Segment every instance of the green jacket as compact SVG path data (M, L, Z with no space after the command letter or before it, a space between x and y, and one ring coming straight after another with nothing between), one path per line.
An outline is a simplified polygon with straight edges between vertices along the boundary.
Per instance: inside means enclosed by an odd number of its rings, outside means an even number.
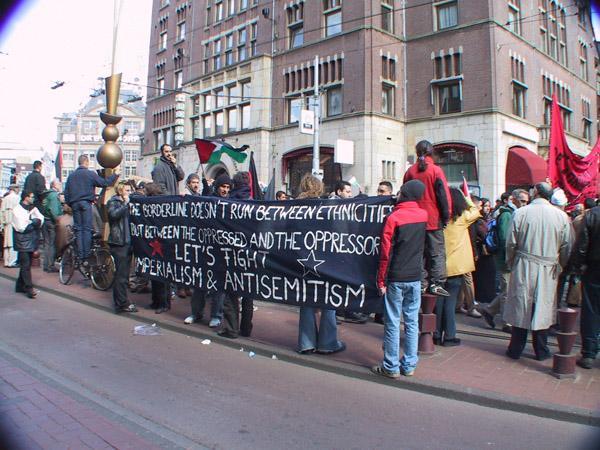
M43 199L41 203L42 205L40 209L45 218L54 222L59 216L63 215L63 208L58 195L58 192L52 189L43 192Z
M498 270L505 272L509 270L505 260L506 256L506 242L510 231L510 227L512 220L512 216L515 210L513 205L504 205L499 208L499 213L496 219L496 224L498 239L498 249L495 254L497 271Z

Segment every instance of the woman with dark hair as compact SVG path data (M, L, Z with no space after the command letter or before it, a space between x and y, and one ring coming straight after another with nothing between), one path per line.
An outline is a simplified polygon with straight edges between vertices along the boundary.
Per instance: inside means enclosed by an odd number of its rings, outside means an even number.
M433 145L424 139L416 145L416 150L418 161L406 171L404 178L404 182L416 179L424 183L426 188L423 198L417 202L420 208L425 209L428 213L428 218L424 257L424 271L422 283L422 290L428 287L430 294L447 297L448 293L443 286L446 280L446 270L444 236L443 229L448 223L452 206L447 181L442 169L435 165L432 157L433 153Z
M323 309L320 310L320 317L319 326L317 329L316 308L301 305L299 319L298 352L302 354L317 352L323 354L330 354L340 352L346 349L345 343L337 339L337 325L336 321L335 310ZM300 188L301 192L296 199L318 199L323 193L323 183L317 178L310 174L306 174L300 181Z
M447 289L450 296L446 297L438 296L435 310L436 316L436 331L434 335L434 342L439 345L450 346L460 345L460 339L456 338L455 311L456 303L463 281L463 275L475 271L475 266L471 242L468 227L480 217L480 213L470 198L466 198L458 188L450 188L450 193L452 204L452 210L450 221L444 231L444 236L446 257Z
M494 255L487 252L485 245L485 239L489 222L492 220L491 208L491 204L490 200L482 197L480 205L480 211L481 217L475 222L474 227L476 227L476 245L475 252L476 258L475 265L476 269L474 273L475 297L479 303L489 303L496 297L496 267Z

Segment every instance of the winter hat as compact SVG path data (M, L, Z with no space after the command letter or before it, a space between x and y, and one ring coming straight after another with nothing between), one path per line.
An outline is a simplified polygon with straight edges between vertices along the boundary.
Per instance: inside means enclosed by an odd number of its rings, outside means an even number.
M230 186L232 186L232 181L230 177L226 174L221 174L215 179L214 186L216 188L226 184Z
M553 193L550 201L553 205L562 207L567 205L568 201L568 200L563 190L559 188L556 188Z
M421 181L417 180L410 180L402 185L400 191L399 202L410 201L417 201L421 199L424 193L425 189L425 185Z

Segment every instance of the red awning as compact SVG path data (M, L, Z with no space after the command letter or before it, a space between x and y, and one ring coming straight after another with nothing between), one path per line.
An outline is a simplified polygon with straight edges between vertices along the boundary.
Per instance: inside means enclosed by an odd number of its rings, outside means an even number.
M545 181L547 174L547 163L541 156L523 147L513 147L509 149L506 167L506 184L507 188L511 188L519 186L530 185Z

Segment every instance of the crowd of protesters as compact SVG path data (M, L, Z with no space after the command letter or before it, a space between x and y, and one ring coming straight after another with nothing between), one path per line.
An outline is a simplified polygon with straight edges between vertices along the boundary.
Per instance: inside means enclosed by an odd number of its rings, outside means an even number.
M518 360L525 348L528 332L532 330L534 355L539 361L549 358L548 335L556 323L558 301L566 298L570 307L581 307L582 358L577 361L582 368L592 368L599 349L600 315L600 209L595 199L589 199L566 214L567 199L563 191L543 181L529 188L503 193L492 209L491 201L448 185L444 172L434 163L432 144L423 140L416 145L417 162L408 169L395 200L396 205L383 224L376 286L383 297L383 313L375 314L373 321L384 325L383 361L371 369L377 374L392 378L414 375L418 361L418 314L423 292L436 296L434 345L460 346L456 325L457 312L482 320L482 324L511 334L506 356ZM215 292L142 277L132 272L132 244L129 222L129 201L136 196L180 195L180 183L185 179L185 194L244 200L251 199L250 173L238 171L232 179L225 173L212 180L194 173L185 176L170 145L162 145L160 158L152 173L152 182L117 181L118 175L105 178L90 170L87 156L80 156L78 169L69 176L63 192L60 181L53 181L48 189L41 173L42 163L37 161L20 194L18 185L11 185L0 207L3 235L3 259L5 267L20 267L16 290L34 299L37 295L31 275L31 262L41 241L44 272L56 272L56 260L65 245L64 233L58 232L63 214L71 215L80 264L88 263L93 234L102 232L103 223L96 202L96 189L114 185L115 193L106 205L107 242L116 267L113 289L114 313L137 313L137 306L129 300L128 291L152 294L147 308L158 314L169 311L173 297L190 298L190 314L183 319L186 325L202 322L207 301L211 304L208 325L224 337L233 339L252 334L253 299L230 292ZM337 337L339 322L363 324L371 318L359 311L319 309L305 306L299 308L297 352L329 354L344 351L347 345ZM320 179L308 174L301 179L297 199L345 199L353 197L352 184L340 180L329 194ZM394 196L393 185L388 181L380 182L376 195ZM279 202L292 197L280 190L274 195ZM404 338L400 339L401 321L404 325Z

